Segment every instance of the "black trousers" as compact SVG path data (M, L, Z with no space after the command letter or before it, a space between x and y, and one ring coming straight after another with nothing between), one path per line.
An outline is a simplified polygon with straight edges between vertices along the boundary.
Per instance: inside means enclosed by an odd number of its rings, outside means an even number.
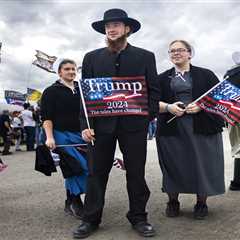
M35 127L27 126L24 127L24 128L26 135L26 143L27 151L30 151L34 150L35 136Z
M1 138L2 136L4 147L2 153L9 153L9 152L11 145L11 137L7 132L3 132L1 133L0 134Z
M89 161L89 169L90 173L88 177L87 185L87 189L84 206L84 214L83 221L89 222L97 225L101 223L102 211L103 211L106 186L108 181L109 173L112 168L117 139L122 153L126 171L127 188L129 200L129 210L127 214L127 217L131 224L136 224L138 222L147 220L146 205L150 195L150 192L145 180L145 168L147 144L147 129L142 131L130 132L119 131L116 133L101 135L97 135L94 147L89 145L88 157Z

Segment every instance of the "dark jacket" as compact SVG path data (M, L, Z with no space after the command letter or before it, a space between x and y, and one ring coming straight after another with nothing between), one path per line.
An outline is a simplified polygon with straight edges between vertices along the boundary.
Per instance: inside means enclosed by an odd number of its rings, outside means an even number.
M211 71L207 69L194 66L190 65L190 72L192 79L192 100L194 101L208 90L217 83L220 82L219 81L215 74ZM208 113L204 111L201 111L196 114L192 114L193 120L193 125L194 133L206 135L213 134L217 133L222 131L222 127L224 126L224 122L221 117L220 117L215 114ZM170 84L172 78L173 72L176 70L173 68L158 75L158 86L161 92L161 101L168 103L172 103L177 102L175 98L174 93L171 89ZM160 135L170 136L171 135L177 135L178 133L177 123L176 119L171 122L167 124L166 122L174 116L170 113L158 113L158 124L157 134Z
M58 154L59 154L60 161L59 164L60 167L64 178L67 178L75 176L81 176L84 172L79 161L73 157L61 148L57 148L53 151ZM81 152L82 155L83 153L86 158L86 154Z
M74 176L79 176L83 174L84 172L79 161L73 157L61 148L57 148L53 151L59 155L60 160L59 165L60 167L64 178L68 178ZM36 150L35 169L35 170L40 172L46 175L47 176L51 176L52 172L57 172L52 156L49 149L48 149L46 145L39 145ZM86 154L82 152L81 152L81 154Z
M80 132L80 122L79 124L80 118L80 94L78 84L77 82L74 82L75 87L73 92L72 90L61 83L60 84L59 80L53 84L49 87L45 89L41 98L41 113L42 121L49 120L53 122L54 129L61 131L69 131L73 132L75 131Z
M6 135L9 130L5 125L5 123L6 121L9 125L10 127L10 119L8 115L7 114L4 114L0 115L0 134L2 135Z
M35 165L35 170L40 172L46 175L47 176L52 176L50 175L54 172L57 172L57 170L50 152L46 145L40 145L36 147Z
M126 48L118 54L111 53L107 48L103 48L95 50L86 54L83 60L82 69L82 78L112 77L118 77L145 76L148 92L148 106L151 117L157 114L156 102L158 102L159 92L156 82L157 73L156 68L155 57L153 53L143 49L132 46L128 44ZM149 117L133 115L131 116L98 117L90 118L91 129L93 127L96 133L111 133L115 130L117 125L127 131L134 131L146 129L149 121ZM88 127L81 121L81 130Z

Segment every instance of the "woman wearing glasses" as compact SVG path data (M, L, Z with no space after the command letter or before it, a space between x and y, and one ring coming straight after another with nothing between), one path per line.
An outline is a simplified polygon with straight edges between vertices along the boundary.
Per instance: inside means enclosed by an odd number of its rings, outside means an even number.
M159 160L163 175L163 191L168 194L169 200L167 204L166 213L167 217L175 217L179 215L180 209L180 204L178 200L179 193L185 193L196 194L196 203L194 207L194 217L197 219L204 219L208 214L207 197L224 193L225 189L224 182L224 165L223 146L221 133L224 122L216 115L211 114L201 110L193 101L203 94L219 81L213 71L191 65L190 61L193 54L193 50L190 44L183 40L175 40L169 44L169 57L174 66L170 69L162 73L158 76L159 86L161 93L161 100L159 103L160 112L158 118L158 125L156 138ZM167 123L173 116L177 117L172 121Z

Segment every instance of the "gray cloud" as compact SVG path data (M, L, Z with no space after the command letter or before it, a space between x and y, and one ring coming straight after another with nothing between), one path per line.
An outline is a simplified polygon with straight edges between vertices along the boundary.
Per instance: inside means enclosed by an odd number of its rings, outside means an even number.
M50 55L67 56L75 59L80 65L85 52L104 46L104 36L94 31L91 27L92 22L102 19L105 10L114 7L125 9L131 17L138 19L142 24L141 30L128 39L131 44L151 50L155 53L159 72L166 70L171 64L168 59L167 51L168 45L172 40L181 38L190 41L195 48L196 54L192 61L197 65L207 67L213 70L221 77L232 64L231 55L233 51L239 51L239 41L240 31L239 26L240 18L239 14L240 6L236 1L190 1L145 1L72 1L0 1L0 39L3 43L2 60L0 67L1 87L23 91L27 86L35 88L42 89L53 82L57 76L30 65L36 49L44 51Z

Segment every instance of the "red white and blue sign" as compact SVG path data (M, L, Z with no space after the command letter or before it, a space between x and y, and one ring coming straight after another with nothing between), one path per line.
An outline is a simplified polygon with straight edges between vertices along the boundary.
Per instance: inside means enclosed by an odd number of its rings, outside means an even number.
M95 78L83 79L80 81L89 117L104 116L110 116L133 115L148 115L148 98L146 81L144 76L137 76L135 77L113 77Z
M232 84L230 78L230 81L226 80L224 80L205 96L199 100L198 99L197 105L206 111L217 114L221 116L228 122L232 125L234 125L238 122L240 122L240 88L236 84ZM240 83L240 78L239 81Z

